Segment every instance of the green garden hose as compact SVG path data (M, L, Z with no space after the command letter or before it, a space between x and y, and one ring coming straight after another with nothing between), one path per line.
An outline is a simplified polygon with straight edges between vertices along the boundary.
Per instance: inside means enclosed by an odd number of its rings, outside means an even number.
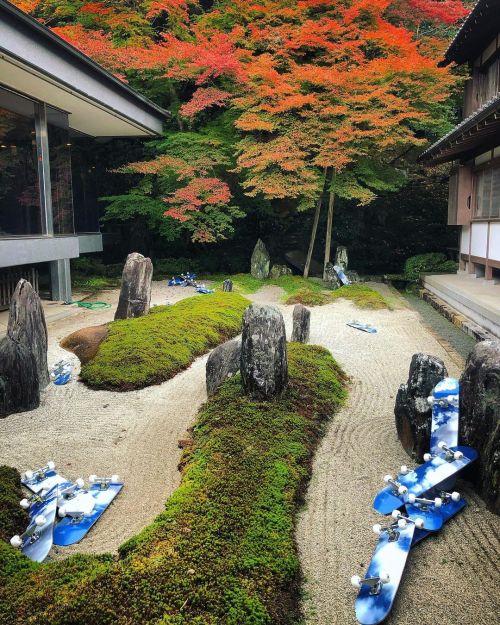
M76 301L78 302L73 302L75 303L80 307L92 310L97 309L104 309L111 308L111 304L104 302L100 301L92 302L80 301Z

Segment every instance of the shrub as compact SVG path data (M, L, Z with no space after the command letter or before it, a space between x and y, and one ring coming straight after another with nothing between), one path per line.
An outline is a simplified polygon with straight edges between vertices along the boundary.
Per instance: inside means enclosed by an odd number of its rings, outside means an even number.
M178 258L165 258L155 259L153 262L153 280L169 279L173 276L188 272L198 273L202 270L201 263L198 261L182 257Z
M445 255L441 253L430 253L413 256L408 258L405 263L404 270L405 275L409 280L418 281L420 274L434 272L456 272L458 266L456 262L447 259Z
M8 541L14 535L24 532L28 524L28 513L20 507L19 502L23 496L20 484L20 473L14 468L3 465L0 468L0 540L4 540Z
M131 390L163 382L185 368L197 357L223 341L232 338L241 332L242 314L250 302L239 294L218 292L210 295L199 295L183 300L172 306L156 306L147 316L111 322L108 335L100 345L95 358L82 366L81 377L90 387L119 390Z
M183 457L184 470L181 485L169 499L164 510L152 524L121 547L118 562L107 556L73 556L64 561L42 566L35 573L19 570L0 580L0 621L4 625L73 625L88 623L96 625L127 625L134 622L149 625L289 625L297 623L300 573L294 534L294 516L310 473L312 456L326 423L345 400L344 376L327 350L317 346L289 344L289 387L280 398L272 402L255 402L243 395L238 375L227 381L200 411L193 435L193 444Z

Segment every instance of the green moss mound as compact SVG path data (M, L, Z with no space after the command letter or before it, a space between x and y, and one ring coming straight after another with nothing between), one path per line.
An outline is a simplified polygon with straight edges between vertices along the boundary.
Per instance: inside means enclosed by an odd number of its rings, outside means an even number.
M352 285L344 286L334 291L324 292L316 292L305 289L300 290L286 300L286 304L295 304L300 303L307 306L314 306L328 304L340 299L347 299L353 302L358 308L374 310L381 309L390 309L391 307L388 301L377 291L363 284L354 284Z
M290 385L281 398L273 402L253 402L243 395L238 376L226 382L201 410L193 434L193 446L183 455L184 472L181 485L167 502L165 511L148 527L121 547L118 562L107 556L73 556L64 561L40 566L34 571L20 570L0 579L0 622L4 625L78 625L85 623L100 625L288 625L297 622L300 575L299 563L294 538L294 517L309 476L312 456L326 423L345 400L344 376L329 353L321 347L289 344Z
M111 322L109 334L101 344L95 357L81 368L81 377L90 387L114 390L132 390L163 382L189 366L194 359L216 345L237 335L241 330L242 314L250 302L239 294L218 292L213 294L195 296L181 301L172 306L159 306L152 309L148 316Z
M233 287L234 291L244 294L254 293L260 289L267 286L277 286L283 289L284 293L283 301L302 290L306 290L315 293L321 293L325 288L321 280L316 279L304 278L302 276L292 275L281 276L275 279L271 278L260 280L254 277L250 274L236 274L229 277L233 283ZM213 280L216 286L220 286L227 276L207 276L207 279Z

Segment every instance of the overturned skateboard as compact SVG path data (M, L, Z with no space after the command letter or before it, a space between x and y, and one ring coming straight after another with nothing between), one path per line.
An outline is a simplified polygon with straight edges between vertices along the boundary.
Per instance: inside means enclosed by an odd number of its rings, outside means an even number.
M347 325L351 327L362 331L368 333L377 333L377 329L371 325L366 323L362 323L358 321L354 320L353 321L347 322L346 326Z
M373 505L374 509L383 514L389 514L393 509L398 508L406 503L409 495L414 495L419 498L432 489L439 486L444 482L462 470L477 458L477 452L472 448L463 446L449 447L440 441L439 446L440 453L427 461L412 471L395 479L390 474L384 477L387 486L376 495Z
M344 272L343 268L342 267L338 265L334 265L334 269L337 276L342 285L346 286L351 284L351 282Z
M459 380L452 378L445 378L437 384L428 400L432 407L432 419L430 445L430 450L431 454L435 454L439 453L438 443L442 441L448 446L451 447L458 445L459 407Z
M55 471L55 464L53 461L49 461L44 467L34 470L29 470L24 473L21 479L21 483L30 490L35 493L39 493L42 491L48 491L57 485L70 483Z
M394 510L392 516L393 520L386 526L374 525L372 530L379 535L379 540L372 559L368 567L365 578L361 578L356 575L351 578L352 585L359 590L355 603L355 611L357 619L361 625L376 625L384 620L388 615L392 607L406 563L407 557L412 545L414 532L423 526L421 520L413 521L401 514L398 510Z
M443 525L448 521L455 516L465 508L467 504L465 498L461 498L456 501L450 500L440 508L440 512L443 523ZM436 532L427 530L424 528L416 528L414 534L412 541L412 548L423 540L429 536L436 535Z
M124 483L119 481L119 477L115 475L108 478L93 475L88 478L92 486L87 490L83 490L75 497L62 503L58 513L61 519L54 528L53 541L55 545L66 546L80 542L105 511L123 487Z
M27 530L21 535L16 535L11 538L10 542L13 547L18 548L28 557L35 562L43 562L47 556L52 546L53 540L53 528L56 516L57 504L57 493L58 487L56 484L51 490L42 495L38 494L34 494L29 498L21 500L21 506L26 509L29 509L30 520Z
M443 490L438 492L436 496L432 499L428 493L425 497L417 497L413 494L409 494L405 507L407 515L412 519L421 518L424 523L423 529L431 531L439 531L445 521L446 514L455 507L452 505L460 501L461 497L459 493L455 491L450 493Z

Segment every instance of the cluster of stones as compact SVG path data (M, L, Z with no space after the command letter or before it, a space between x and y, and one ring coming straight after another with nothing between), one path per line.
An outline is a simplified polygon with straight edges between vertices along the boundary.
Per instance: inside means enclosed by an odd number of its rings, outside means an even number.
M292 270L286 265L275 264L271 266L270 260L270 256L265 245L261 239L258 239L253 251L251 258L251 275L259 280L263 280L269 278L276 279L282 276L292 274Z
M467 359L465 369L460 379L459 443L475 448L479 453L479 460L471 466L468 475L478 489L489 508L496 514L500 514L500 340L478 342ZM422 461L423 455L429 447L432 410L426 400L437 383L448 375L443 362L436 357L425 354L415 354L411 362L408 382L400 387L397 395L395 409L396 426L399 438L406 451L417 461Z
M287 345L284 320L281 313L276 307L253 304L246 309L243 318L242 338L226 342L213 350L208 358L206 368L206 382L208 396L213 395L222 383L237 373L241 372L241 380L244 391L250 398L262 401L271 400L281 395L288 383ZM310 312L302 304L294 307L292 341L308 342L310 329Z

